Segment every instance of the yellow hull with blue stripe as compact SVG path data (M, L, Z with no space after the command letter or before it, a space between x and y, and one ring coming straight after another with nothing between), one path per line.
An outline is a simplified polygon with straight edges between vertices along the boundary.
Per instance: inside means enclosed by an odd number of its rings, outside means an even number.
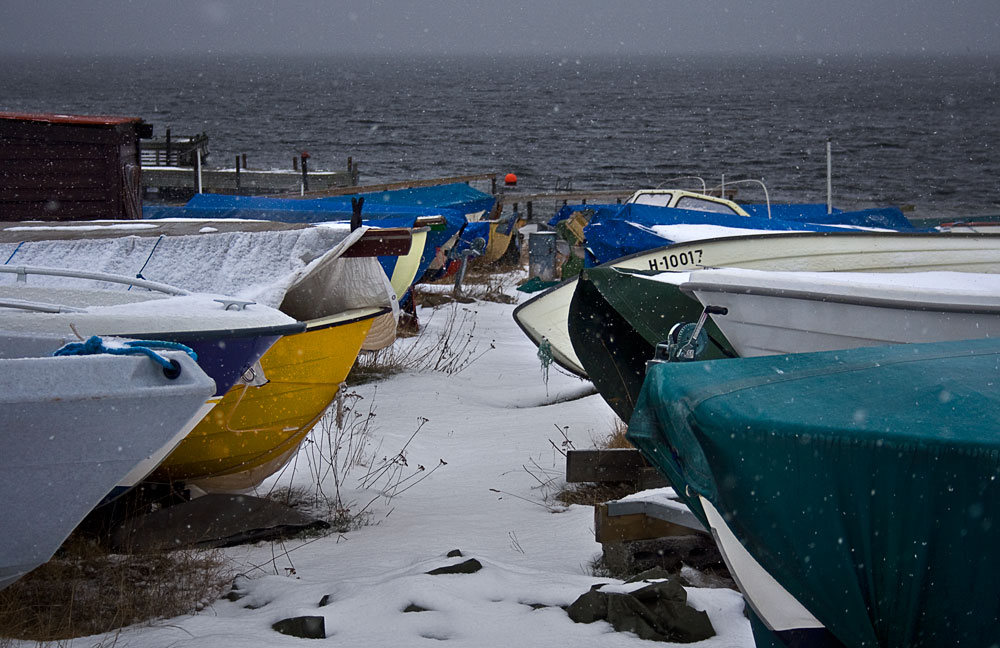
M252 488L285 465L336 397L338 390L354 363L375 316L386 310L369 308L349 311L333 317L308 321L306 331L280 338L259 361L267 383L255 387L242 381L234 385L150 477L151 481L166 482L181 481L209 491L228 491Z

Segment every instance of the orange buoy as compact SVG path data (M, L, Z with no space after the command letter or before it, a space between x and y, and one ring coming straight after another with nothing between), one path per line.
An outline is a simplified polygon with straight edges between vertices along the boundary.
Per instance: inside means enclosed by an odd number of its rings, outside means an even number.
M505 175L505 185L517 185L517 176L513 173L509 173Z

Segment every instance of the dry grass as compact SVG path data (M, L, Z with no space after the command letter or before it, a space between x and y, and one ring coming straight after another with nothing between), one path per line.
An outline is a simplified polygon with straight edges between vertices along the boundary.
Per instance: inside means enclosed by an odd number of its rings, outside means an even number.
M634 447L625 436L628 430L628 425L619 418L615 418L612 429L605 438L596 444L596 447L603 449L630 449Z
M296 471L306 471L310 484L309 488L276 486L264 496L328 522L329 526L321 535L349 532L372 522L371 505L380 498L387 504L396 496L412 487L446 464L443 460L434 466L411 465L407 458L408 447L428 420L419 416L417 426L405 443L395 452L387 452L377 437L375 395L368 400L355 391L345 391L308 436L296 457L287 468L289 480L294 480ZM358 502L355 498L363 493L366 501Z
M126 626L197 612L219 598L231 581L232 576L220 551L181 551L157 554L126 555L106 553L96 542L73 536L54 558L7 588L0 592L0 638L43 642L58 642L69 638L112 633Z
M349 385L362 384L379 380L404 371L432 371L453 375L461 372L494 346L491 340L488 348L480 350L476 334L476 310L454 303L448 306L429 311L432 317L443 317L445 322L432 333L428 331L430 319L424 324L424 329L417 338L395 343L384 349L372 352L361 352L347 379Z

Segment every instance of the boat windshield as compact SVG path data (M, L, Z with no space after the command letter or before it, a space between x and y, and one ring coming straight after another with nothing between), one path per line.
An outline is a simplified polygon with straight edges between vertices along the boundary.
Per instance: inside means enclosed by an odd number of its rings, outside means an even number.
M726 204L691 196L684 196L675 204L675 208L701 211L706 212L730 214L740 215L738 212Z

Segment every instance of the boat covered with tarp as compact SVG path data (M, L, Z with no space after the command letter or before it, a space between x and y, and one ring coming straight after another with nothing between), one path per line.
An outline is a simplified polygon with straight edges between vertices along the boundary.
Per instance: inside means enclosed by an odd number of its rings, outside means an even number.
M411 231L414 242L407 256L381 255L379 260L400 296L433 265L436 257L447 252L446 248L455 241L466 222L461 214L453 210L398 206L370 206L363 204L361 223L368 227L387 229L405 228ZM198 194L184 207L149 205L143 208L144 219L155 220L165 219L252 220L310 224L333 223L350 223L354 212L350 203L345 208L342 204L318 205L315 201L257 197Z
M776 205L771 207L770 214L746 216L635 204L604 207L597 209L583 230L585 241L585 264L591 267L625 256L673 243L726 236L734 236L781 231L842 231L854 229L874 229L898 231L917 231L898 208L888 207L817 215L814 210L791 209L786 212Z
M1000 510L1000 392L995 388L1000 369L1000 339L985 339L696 362L659 363L651 365L626 436L671 483L701 521L712 528L755 615L754 627L758 645L768 645L774 637L823 634L833 642L814 645L919 647L992 644L1000 634L997 527Z

